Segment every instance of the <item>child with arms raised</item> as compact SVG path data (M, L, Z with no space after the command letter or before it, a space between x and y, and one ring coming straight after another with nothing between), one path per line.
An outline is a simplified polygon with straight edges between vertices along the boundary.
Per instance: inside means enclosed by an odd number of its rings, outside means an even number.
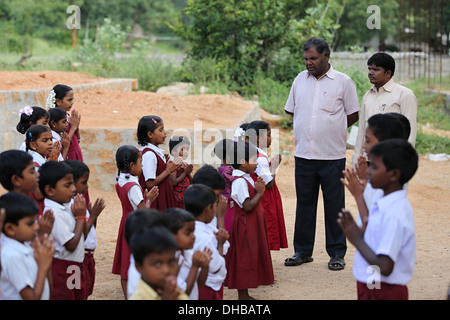
M164 143L167 136L164 126L163 120L159 117L151 115L142 117L138 123L137 134L138 143L141 145L140 149L142 153L142 162L143 168L139 179L142 189L148 188L149 190L155 186L159 187L159 195L155 202L152 203L152 208L157 209L162 211L168 208L177 207L177 202L174 193L173 187L170 181L169 176L174 173L182 165L182 158L176 157L173 161L168 159L168 155L165 155L163 150L158 146Z
M53 151L54 149L52 139L52 133L49 127L44 125L33 125L27 130L26 135L26 151L33 157L33 161L36 167L38 168L44 164L48 160L57 160L59 153L58 149L55 154Z
M49 115L49 125L52 131L52 135L53 141L57 142L60 147L61 151L58 157L58 161L62 161L67 159L68 152L70 144L69 135L65 132L68 126L67 117L67 113L65 110L58 108L53 108L48 111Z
M50 296L51 286L51 271L52 257L55 249L50 238L49 240L46 233L41 241L36 235L39 227L36 221L38 206L33 200L24 195L14 192L10 192L0 197L0 210L5 213L2 231L3 237L1 254L0 295L0 300L48 300ZM32 242L32 247L27 243Z
M269 241L271 250L277 250L288 247L282 201L280 193L275 180L277 169L281 161L281 154L275 156L269 161L267 154L263 149L271 147L272 138L270 125L264 121L257 120L251 122L248 126L246 132L246 140L256 146L258 151L256 172L251 175L254 180L258 177L262 177L265 183L265 191L261 203L265 213L267 224Z
M215 216L216 201L217 197L214 191L209 187L200 183L196 184L194 182L185 192L184 198L186 210L195 215L195 242L192 250L198 250L202 251L206 248L211 251L211 259L209 265L208 275L204 286L199 288L199 300L223 300L223 283L227 273L224 256L224 244L228 238L228 233L223 229L218 230L211 227L211 222Z
M121 284L125 298L127 297L127 279L131 253L124 234L125 223L128 216L132 211L141 208L149 208L154 203L158 196L158 188L154 186L151 190L144 193L139 183L138 177L142 172L142 153L135 147L130 145L120 146L116 153L116 162L118 170L117 182L115 186L117 194L121 202L122 208L122 218L120 222L113 264L112 273L117 274L121 276Z
M205 283L208 275L209 265L212 253L210 249L206 248L202 251L198 250L192 250L195 242L195 236L194 232L195 228L195 217L189 212L180 208L169 208L164 211L169 223L169 229L175 237L178 248L181 252L179 256L179 261L180 267L177 278L178 286L188 295L190 300L198 300L198 287L202 287Z
M45 198L44 202L45 206L44 210L51 209L55 217L54 225L51 234L54 240L55 248L55 252L52 264L53 289L50 300L85 300L85 280L83 268L84 252L84 234L86 219L86 203L84 197L75 194L75 186L73 180L72 169L65 162L47 161L40 169L39 187ZM77 285L73 287L66 285L73 282L75 276ZM70 203L73 198L74 200L73 204Z
M169 178L173 186L174 192L175 197L177 202L177 207L184 208L184 204L183 197L184 191L190 186L192 179L192 175L193 165L187 163L183 161L180 167L176 169L175 173L170 175ZM175 136L170 139L169 144L169 151L173 158L181 157L184 161L189 157L190 143L187 137L181 136Z
M383 193L373 199L368 221L365 229L358 227L350 212L344 209L339 215L338 223L351 243L357 248L354 259L353 274L357 281L357 292L359 300L403 300L408 299L408 290L406 285L412 279L416 257L415 233L413 212L410 204L406 197L406 192L403 187L414 175L418 167L418 156L412 145L402 139L388 139L377 144L371 149L369 157L370 164L367 170L367 176L373 187L382 189Z
M97 237L95 228L98 217L105 207L105 203L102 198L98 198L92 206L91 202L87 204L86 219L87 217L85 234L86 234L84 245L85 247L85 255L83 263L86 279L86 299L92 294L95 281L95 266L94 251L97 246ZM72 169L73 176L76 194L83 195L87 192L90 170L86 164L77 160L65 160L64 162L68 164Z
M247 142L237 142L235 146L235 153L233 163L233 175L235 179L232 184L231 196L235 202L233 218L230 235L230 248L226 256L228 274L225 284L229 289L237 289L239 300L253 299L248 292L248 288L255 288L261 285L268 285L274 283L274 277L265 217L261 202L265 189L265 182L260 176L254 181L250 175L256 170L258 153L257 148Z

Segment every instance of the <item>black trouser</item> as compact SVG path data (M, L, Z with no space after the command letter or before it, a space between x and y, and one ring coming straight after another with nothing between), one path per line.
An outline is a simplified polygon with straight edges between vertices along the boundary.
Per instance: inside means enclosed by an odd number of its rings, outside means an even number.
M297 202L295 227L294 238L294 246L295 252L305 256L312 256L315 238L317 207L319 192L319 186L321 186L323 195L325 219L326 251L331 258L344 258L346 251L346 237L337 223L338 214L345 205L345 193L344 186L340 180L343 176L342 172L345 168L345 163L346 159L330 160L311 160L295 157L295 179Z

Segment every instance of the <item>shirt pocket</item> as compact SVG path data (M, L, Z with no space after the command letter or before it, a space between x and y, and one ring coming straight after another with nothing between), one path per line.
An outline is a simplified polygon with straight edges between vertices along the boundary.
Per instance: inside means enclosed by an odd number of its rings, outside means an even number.
M339 112L339 111L342 107L341 99L338 94L328 91L323 91L319 94L321 94L320 104L319 109L326 112L327 113L331 114L335 114Z

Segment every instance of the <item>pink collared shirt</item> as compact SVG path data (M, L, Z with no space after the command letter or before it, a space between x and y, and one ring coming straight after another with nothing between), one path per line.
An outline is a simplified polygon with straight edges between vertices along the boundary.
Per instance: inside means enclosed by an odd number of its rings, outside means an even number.
M287 112L293 113L295 144L295 156L306 159L325 160L335 160L345 158L347 135L347 116L359 111L359 103L355 85L349 76L333 69L330 64L330 69L318 80L306 70L300 73L293 82L285 108Z

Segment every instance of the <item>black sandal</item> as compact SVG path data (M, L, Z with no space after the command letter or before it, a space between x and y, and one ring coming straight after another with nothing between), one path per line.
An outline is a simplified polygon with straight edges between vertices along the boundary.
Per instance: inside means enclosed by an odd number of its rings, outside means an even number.
M346 264L344 259L342 258L332 258L328 263L328 267L330 270L337 271L342 270L345 268L345 264Z
M313 258L310 256L301 256L301 255L296 253L291 257L287 258L284 263L286 267L287 266L296 266L300 265L304 263L308 263L313 261Z

